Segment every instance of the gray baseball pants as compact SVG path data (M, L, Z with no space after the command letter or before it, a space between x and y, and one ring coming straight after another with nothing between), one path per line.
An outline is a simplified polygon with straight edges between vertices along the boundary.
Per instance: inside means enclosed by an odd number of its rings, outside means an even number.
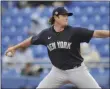
M57 89L61 86L67 83L71 83L76 86L76 87L80 89L81 88L85 88L83 89L88 88L86 89L92 88L96 88L101 89L101 88L95 80L91 75L86 67L84 63L82 63L80 67L72 69L67 70L63 70L59 69L54 66L52 68L50 72L40 83L36 89L45 88L55 88L53 89L57 88Z

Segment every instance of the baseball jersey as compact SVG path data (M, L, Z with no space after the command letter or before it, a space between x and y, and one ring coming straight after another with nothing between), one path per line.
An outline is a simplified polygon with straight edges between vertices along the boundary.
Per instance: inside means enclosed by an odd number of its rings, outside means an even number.
M48 54L52 64L58 68L63 70L72 69L73 67L74 66L82 63L84 59L82 57L80 53L80 43L82 42L86 42L88 43L92 37L94 31L86 29L86 28L77 27L73 27L68 25L68 26L65 27L63 31L59 32L57 32L55 31L53 26L51 26L51 27L44 30L39 34L32 37L31 41L32 45L45 45L48 49Z

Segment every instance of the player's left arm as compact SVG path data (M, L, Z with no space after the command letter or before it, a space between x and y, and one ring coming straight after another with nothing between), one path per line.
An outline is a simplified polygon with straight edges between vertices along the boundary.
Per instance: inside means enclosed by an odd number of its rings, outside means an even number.
M95 30L93 34L93 37L98 38L105 38L110 37L110 31L108 30Z

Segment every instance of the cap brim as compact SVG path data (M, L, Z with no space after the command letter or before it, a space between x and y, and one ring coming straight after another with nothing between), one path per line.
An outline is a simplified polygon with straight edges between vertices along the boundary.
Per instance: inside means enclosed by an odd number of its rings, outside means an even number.
M64 14L70 16L74 15L72 14L74 13L62 13L63 16Z
M72 16L74 14L72 13L68 13L67 12L68 16Z

